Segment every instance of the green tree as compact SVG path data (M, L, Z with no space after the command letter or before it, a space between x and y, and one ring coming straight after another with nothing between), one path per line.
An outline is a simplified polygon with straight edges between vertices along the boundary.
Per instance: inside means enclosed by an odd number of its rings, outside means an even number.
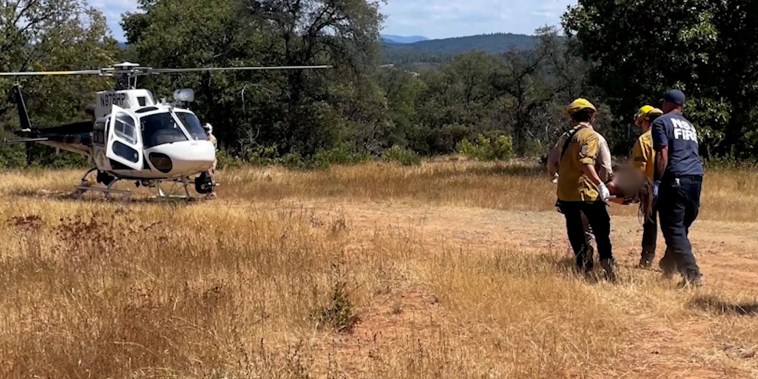
M756 86L758 43L754 38L744 38L758 30L758 2L694 0L681 0L667 3L665 7L652 0L641 0L630 2L611 2L599 0L580 0L563 17L563 24L567 33L578 38L580 53L594 64L591 71L591 79L605 90L605 98L615 113L626 116L616 122L631 124L631 114L644 103L658 104L661 93L668 87L682 88L691 98L688 114L699 125L704 152L727 153L739 151L755 154L758 147L754 127L758 92Z
M118 53L118 45L107 30L105 19L101 13L79 0L39 1L25 0L21 1L7 1L0 4L0 70L6 71L88 69L111 66ZM83 108L94 100L94 91L110 88L112 84L108 79L96 77L65 76L61 77L24 77L0 79L0 91L9 95L12 86L16 81L23 87L31 120L37 127L52 126L87 118ZM43 164L60 164L73 158L80 164L81 160L69 154L56 156L53 149L34 146L27 160ZM5 127L5 133L19 126L14 104L8 95L8 100L0 104L0 119ZM4 147L3 161L17 164L24 146Z
M138 61L142 65L168 68L253 66L261 64L259 56L264 52L264 37L258 26L239 16L244 9L242 4L235 0L224 0L212 2L197 0L176 0L146 1L140 2L140 12L123 14L121 25ZM264 102L267 94L249 83L258 81L267 75L253 72L205 72L151 77L142 83L159 97L169 97L176 88L191 87L196 90L196 101L192 107L203 120L211 122L222 145L240 141L253 133L254 123L249 121L247 102Z
M372 75L378 62L379 32L382 17L378 12L380 1L352 0L246 0L249 17L267 25L272 36L268 51L272 53L270 61L274 64L285 65L310 65L327 63L335 66L331 73L315 74L301 70L290 70L285 72L287 85L282 97L286 105L282 112L285 116L277 137L285 142L286 149L310 155L320 148L327 148L342 141L358 123L369 126L368 130L376 130L383 120L377 119L381 115L373 105L380 104L374 84L363 79ZM343 105L337 108L324 105L335 101ZM357 87L358 91L346 90L346 86Z
M149 84L166 92L180 86L192 86L198 90L196 110L203 119L214 124L222 144L244 155L264 147L273 147L281 155L293 153L309 156L321 149L329 149L355 138L377 128L386 118L377 86L364 78L372 76L376 64L379 23L378 3L352 0L324 1L272 1L224 0L217 2L194 0L155 0L142 2L140 12L124 15L122 25L142 64L171 67L334 65L330 71L298 70L212 73L153 79Z
M380 78L392 114L393 132L404 137L415 151L425 154L446 154L458 151L458 146L464 139L473 140L479 135L494 136L507 136L513 141L516 152L520 155L545 154L558 134L570 125L562 109L575 97L595 97L596 91L587 80L588 63L572 50L569 40L559 35L556 28L538 29L534 49L510 51L498 56L479 51L459 55L443 65L422 70L420 75L389 67Z
M413 146L420 152L432 154L446 154L456 152L458 144L465 138L475 136L477 132L492 130L505 130L499 119L503 108L497 103L499 100L491 84L490 78L502 62L497 57L481 52L473 52L460 55L438 69L423 70L417 78L424 84L419 89L416 109L418 126L415 131Z
M425 154L429 154L428 146L425 142L426 136L421 129L419 110L421 93L426 90L427 86L415 73L393 68L387 68L379 71L377 80L383 91L383 96L386 100L386 108L389 113L390 125L381 137L385 148L395 145L411 148L416 151Z

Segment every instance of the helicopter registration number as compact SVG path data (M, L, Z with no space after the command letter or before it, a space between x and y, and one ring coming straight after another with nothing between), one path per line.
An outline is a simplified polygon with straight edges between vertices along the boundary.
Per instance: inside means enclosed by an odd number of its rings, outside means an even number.
M125 93L108 93L100 95L100 102L102 107L108 107L114 105L120 106L124 106L126 102L127 98Z

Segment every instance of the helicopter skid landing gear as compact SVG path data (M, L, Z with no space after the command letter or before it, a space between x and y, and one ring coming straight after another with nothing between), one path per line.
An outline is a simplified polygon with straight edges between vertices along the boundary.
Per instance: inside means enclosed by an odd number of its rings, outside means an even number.
M102 192L106 200L111 200L111 194L117 194L122 195L125 199L129 199L131 196L131 191L117 190L112 187L119 181L119 179L100 171L96 167L89 170L82 176L80 185L76 186L72 196L79 201L85 193L89 191ZM97 172L95 182L101 184L105 185L105 187L94 187L95 183L88 179L91 174Z
M112 194L122 195L126 201L130 199L132 194L130 191L113 189L113 186L121 179L109 177L113 179L107 181L107 185L105 188L92 186L86 177L96 169L88 171L82 178L82 181L80 185L75 187L73 195L76 200L80 200L86 192L91 191L102 192L106 200L110 200ZM98 179L101 179L101 173L98 172ZM101 180L97 181L101 183Z
M188 188L190 183L188 178L181 178L173 181L170 189L168 193L161 187L162 181L155 181L154 186L158 188L158 199L183 199L189 201L195 200L191 195ZM184 193L183 195L178 195L174 194L177 190L176 188L179 183L181 185Z
M96 167L88 171L82 176L80 185L76 186L72 195L76 200L80 200L86 192L91 191L99 192L103 193L106 200L111 200L112 195L122 195L125 200L130 200L133 192L126 190L119 190L114 188L115 184L125 180L113 176L105 172L99 171ZM177 199L190 201L197 200L190 194L189 187L192 183L189 178L179 178L171 180L149 179L142 179L135 182L136 187L156 188L158 193L155 198L160 200ZM96 178L92 178L92 173L96 173ZM166 188L168 183L170 183L170 187ZM98 184L103 186L96 186Z

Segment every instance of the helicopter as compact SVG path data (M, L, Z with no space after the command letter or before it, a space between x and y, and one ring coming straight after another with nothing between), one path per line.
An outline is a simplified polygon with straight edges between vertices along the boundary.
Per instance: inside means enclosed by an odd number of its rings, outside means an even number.
M11 89L16 103L21 129L14 131L17 143L38 143L87 157L88 162L94 166L83 175L73 195L79 200L86 191L100 191L109 199L111 194L122 194L130 198L131 191L114 189L114 185L121 181L133 181L137 187L157 188L159 198L177 197L191 199L189 188L194 176L194 189L199 194L210 194L217 185L209 173L216 159L216 150L206 131L211 125L201 123L196 114L189 109L188 104L194 101L194 91L189 88L176 89L173 94L173 101L156 100L151 91L137 87L137 80L140 76L192 72L242 70L269 70L324 69L332 66L220 67L198 68L178 68L158 69L124 61L109 67L93 70L66 71L2 72L1 76L94 75L117 78L115 89L96 92L97 100L85 109L92 119L53 127L41 128L32 126L21 88L17 81ZM170 195L162 187L169 183L182 186L184 195ZM99 186L93 186L88 178L92 175Z

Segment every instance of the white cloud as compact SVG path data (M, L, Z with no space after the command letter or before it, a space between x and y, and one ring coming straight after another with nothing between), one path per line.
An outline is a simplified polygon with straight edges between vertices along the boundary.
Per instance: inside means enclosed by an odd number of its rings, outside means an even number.
M382 6L381 12L387 16L382 32L390 34L411 35L422 35L432 38L441 38L485 33L504 32L531 34L538 28L545 25L558 25L562 14L568 5L576 4L576 0L388 0L388 4ZM90 0L90 4L104 13L113 34L118 40L123 40L123 33L119 24L122 13L137 10L137 0Z

